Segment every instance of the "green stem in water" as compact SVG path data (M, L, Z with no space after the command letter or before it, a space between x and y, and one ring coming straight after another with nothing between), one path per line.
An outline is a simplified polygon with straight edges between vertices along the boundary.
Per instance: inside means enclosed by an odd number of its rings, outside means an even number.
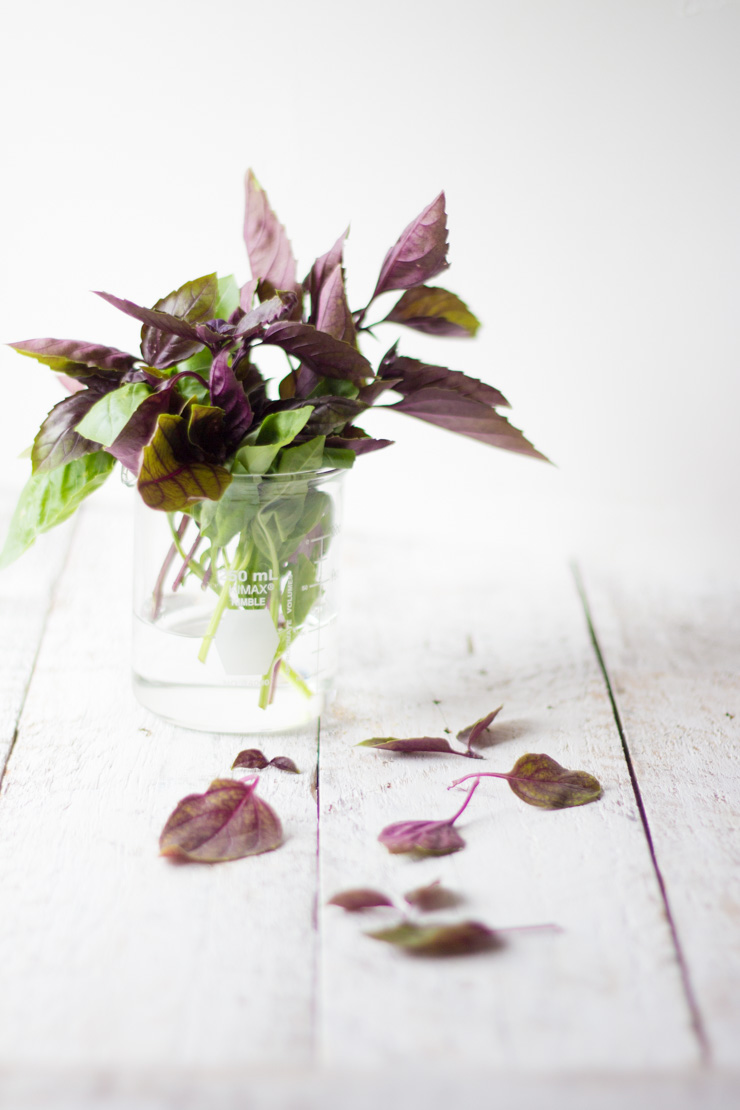
M205 663L214 637L225 609L231 607L230 602L231 582L229 576L229 572L243 570L250 561L252 553L252 546L251 542L247 544L246 554L240 558L240 546L238 546L232 564L227 566L224 583L220 590L218 599L200 648L198 658L200 662Z

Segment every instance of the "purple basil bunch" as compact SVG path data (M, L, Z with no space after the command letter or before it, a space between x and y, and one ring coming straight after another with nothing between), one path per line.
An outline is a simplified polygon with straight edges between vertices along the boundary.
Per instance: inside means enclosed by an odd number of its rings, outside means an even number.
M448 267L445 197L441 192L408 226L386 255L369 305L353 312L347 303L343 257L345 233L300 282L289 240L252 172L247 173L244 236L253 278L244 284L212 274L189 281L148 308L103 292L98 295L142 323L140 354L130 354L101 344L48 338L13 343L13 348L58 372L70 392L45 418L31 448L32 474L20 498L0 560L6 566L30 546L38 535L67 518L108 476L117 460L135 475L142 499L154 510L190 513L202 502L219 502L235 474L255 474L352 466L357 455L387 447L391 441L372 438L356 422L389 391L398 396L387 407L498 447L539 458L544 458L497 410L508 405L500 391L465 374L401 355L395 343L374 368L359 348L362 334L388 322L436 336L472 337L480 324L461 299L442 287L426 284ZM283 348L288 373L271 388L256 363L262 346ZM367 326L367 313L379 295L396 290L402 294L383 319Z

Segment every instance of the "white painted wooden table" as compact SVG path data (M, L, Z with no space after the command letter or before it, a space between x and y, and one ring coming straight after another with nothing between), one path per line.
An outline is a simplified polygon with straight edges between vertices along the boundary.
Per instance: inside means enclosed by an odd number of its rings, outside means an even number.
M579 562L582 591L558 545L492 542L473 527L450 549L430 551L427 536L391 547L356 515L344 543L342 667L336 703L317 729L299 736L250 739L188 732L158 721L135 703L128 682L130 523L120 497L98 497L75 522L50 535L0 579L3 660L0 717L0 1106L63 1108L332 1108L409 1107L728 1108L740 1105L740 596L737 579L696 574L679 579L586 555ZM296 759L301 777L264 771L260 790L282 816L287 840L278 852L217 866L178 866L158 856L158 833L176 801L228 772L237 750L252 745ZM409 958L362 936L366 927L396 919L389 910L354 917L325 904L336 891L365 884L395 896L438 877L465 899L455 914L497 926L555 922L562 932L513 934L502 951L436 961ZM605 786L602 800L579 809L549 813L523 805L500 780L484 780L459 825L468 847L454 856L417 862L387 854L375 840L385 823L451 814L463 793L446 789L452 779L477 768L506 771L524 751L545 751L565 765L594 772ZM355 747L368 736L451 734L503 702L486 765L432 755L404 759Z

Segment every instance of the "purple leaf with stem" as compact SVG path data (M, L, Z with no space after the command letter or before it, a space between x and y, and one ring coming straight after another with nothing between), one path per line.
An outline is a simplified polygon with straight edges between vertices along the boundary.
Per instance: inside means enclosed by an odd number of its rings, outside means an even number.
M289 354L302 359L316 375L349 381L359 385L365 380L375 376L370 364L358 350L349 344L307 324L282 321L269 327L263 336L263 343L280 346Z
M452 788L470 779L475 779L474 787L484 777L493 777L506 780L514 793L522 800L531 805L551 809L561 809L590 803L598 799L602 792L600 782L588 772L570 771L545 754L527 753L519 758L510 773L481 772L473 775L466 775L452 783Z
M380 750L397 752L409 754L420 753L437 753L450 754L472 758L482 758L478 754L471 751L455 751L444 737L423 737L402 739L392 738L372 738L359 743L356 745Z
M472 747L489 727L504 706L499 706L487 715L477 721L472 725L460 730L457 734L457 739L462 741L467 740L468 744L467 752L471 754Z
M453 827L466 808L479 783L475 781L472 785L464 802L460 808L451 818L444 821L405 821L395 823L383 829L378 839L392 854L411 853L419 855L446 855L465 847L465 841Z
M447 267L447 234L444 192L441 192L404 230L397 241L385 257L372 300L387 290L408 289L429 280Z

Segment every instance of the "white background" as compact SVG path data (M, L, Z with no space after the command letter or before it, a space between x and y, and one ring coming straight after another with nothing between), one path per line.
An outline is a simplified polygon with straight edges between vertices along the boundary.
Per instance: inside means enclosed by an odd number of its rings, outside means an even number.
M134 0L126 3L28 1L5 9L2 41L1 340L46 336L95 340L135 350L138 326L87 292L98 288L147 304L188 279L213 270L249 276L241 237L243 172L252 165L290 234L302 275L351 220L347 260L351 305L361 306L371 290L383 255L409 220L443 187L447 193L452 268L437 280L464 298L485 324L475 341L432 340L405 330L401 350L477 375L501 389L512 403L511 417L558 468L505 454L390 412L367 416L366 430L398 440L395 448L361 460L351 478L350 519L355 525L422 531L463 553L466 530L523 531L576 551L593 530L640 553L642 531L661 525L674 548L697 542L704 560L733 557L738 513L740 158L740 5L727 0L522 0L343 3ZM2 348L1 483L19 489L30 465L16 459L61 391L51 372ZM365 350L378 356L398 333L388 328L387 342Z

